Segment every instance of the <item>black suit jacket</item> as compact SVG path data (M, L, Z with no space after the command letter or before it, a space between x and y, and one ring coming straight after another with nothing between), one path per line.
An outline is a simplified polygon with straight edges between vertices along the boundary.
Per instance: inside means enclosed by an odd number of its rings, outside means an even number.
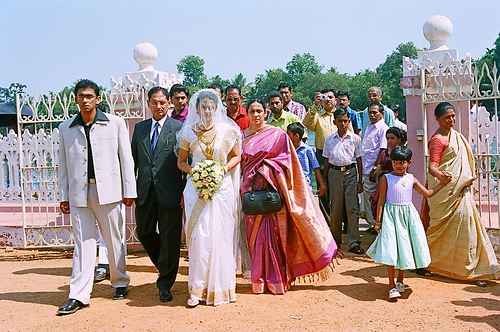
M135 169L137 185L137 194L136 205L140 206L143 205L146 199L151 185L155 187L156 192L159 204L165 207L179 207L185 183L182 173L177 166L177 157L174 151L176 143L176 133L180 130L182 123L169 117L167 117L161 130L155 151L154 157L151 151L151 144L150 135L152 123L151 119L144 120L136 124L134 130L132 140L132 153L135 165Z

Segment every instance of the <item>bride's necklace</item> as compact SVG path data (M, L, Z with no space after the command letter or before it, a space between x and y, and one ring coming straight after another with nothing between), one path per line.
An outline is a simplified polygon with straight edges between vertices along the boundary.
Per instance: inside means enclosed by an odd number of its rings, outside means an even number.
M197 137L197 142L202 152L207 160L213 160L214 146L216 136L216 132L213 126L206 130L202 129L197 125L193 131Z

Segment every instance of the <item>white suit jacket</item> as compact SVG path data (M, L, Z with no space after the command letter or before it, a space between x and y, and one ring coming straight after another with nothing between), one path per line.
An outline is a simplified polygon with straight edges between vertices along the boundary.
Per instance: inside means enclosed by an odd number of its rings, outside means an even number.
M100 113L102 114L90 129L90 137L98 196L100 205L118 202L125 198L137 198L134 165L128 131L124 120L116 115ZM87 147L87 141L84 129L80 124L71 126L76 116L61 123L59 127L59 177L60 201L69 201L70 206L87 207L88 176L87 172L88 168L87 161L88 156ZM106 117L109 121L98 120Z

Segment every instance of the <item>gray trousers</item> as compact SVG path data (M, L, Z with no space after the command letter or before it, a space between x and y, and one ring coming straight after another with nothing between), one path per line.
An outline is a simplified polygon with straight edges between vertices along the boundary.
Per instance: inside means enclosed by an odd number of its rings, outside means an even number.
M125 251L123 225L124 221L122 211L123 208L121 202L102 205L99 204L96 186L95 184L89 184L88 190L87 207L80 207L70 206L71 212L71 218L73 226L74 246L72 273L70 283L70 289L69 298L78 300L85 304L90 303L90 297L93 285L94 269L97 251L96 246L97 234L95 225L96 219L100 230L107 245L110 271L110 280L113 287L127 287L131 278L126 274Z
M349 245L349 249L360 244L359 221L359 207L357 189L357 172L355 167L343 172L329 168L328 181L330 196L330 215L331 223L330 225L333 236L338 246L340 246L342 239L342 226L344 206L346 210L348 219L347 236Z
M364 188L363 193L360 194L361 206L361 215L367 222L370 226L374 226L376 222L375 220L375 216L373 216L371 208L370 198L375 192L377 188L378 184L378 179L376 183L369 180L369 174L363 174L363 183L364 181L363 188Z

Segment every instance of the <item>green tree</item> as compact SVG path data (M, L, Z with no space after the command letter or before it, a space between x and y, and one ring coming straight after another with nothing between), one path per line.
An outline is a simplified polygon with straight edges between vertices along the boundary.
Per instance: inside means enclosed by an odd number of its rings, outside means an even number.
M341 74L337 72L332 72L330 71L326 73L319 73L315 74L309 73L301 75L301 79L294 88L293 93L293 99L303 104L307 108L313 104L315 93L322 90L332 88L336 91L348 88L349 76L346 74Z
M5 103L11 102L15 103L16 101L16 95L24 92L24 90L27 86L21 83L11 83L8 88L2 87L0 87L0 102Z
M266 73L257 75L255 79L254 84L251 88L248 95L248 99L256 98L260 98L265 99L269 92L276 90L280 82L287 81L288 77L283 69L279 68L275 69L266 70Z
M195 87L200 87L204 86L204 83L208 83L206 76L204 72L204 65L205 61L198 56L192 55L188 55L181 59L177 65L178 72L184 74L184 84L188 86Z
M242 73L238 73L234 78L231 83L236 85L240 87L241 93L242 96L246 96L250 94L251 92L252 85L251 84L247 84L247 80Z
M302 74L319 74L323 67L318 64L315 58L312 54L308 53L304 53L302 54L296 54L291 58L293 59L286 64L286 69L289 74L293 76L298 76Z
M492 68L494 63L498 64L497 65L497 69L499 68L500 64L500 32L497 38L494 43L494 47L490 49L491 48L486 48L486 54L481 58L477 61L479 71L480 69L481 71L482 63L486 63L490 69Z
M213 77L212 76L209 80L208 79L209 83L208 85L217 84L221 86L223 90L230 84L231 84L231 81L226 79L223 79L219 76L221 75L217 75Z
M348 89L351 95L351 108L358 110L362 110L367 107L367 91L369 87L374 86L380 86L380 79L378 75L373 70L366 69L357 73L353 76L349 78Z
M404 56L412 58L417 58L418 52L419 51L412 42L402 43L397 46L395 51L388 55L385 61L376 68L376 73L379 75L380 83L384 96L383 102L386 104L399 104L403 113L405 113L406 100L400 87L400 81L403 75L402 58Z

